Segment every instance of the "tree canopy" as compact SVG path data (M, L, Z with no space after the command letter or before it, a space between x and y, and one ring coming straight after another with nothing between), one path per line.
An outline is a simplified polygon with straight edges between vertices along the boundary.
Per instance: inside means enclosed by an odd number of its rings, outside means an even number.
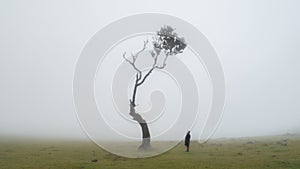
M158 32L157 30L156 36L154 39L153 43L154 49L159 55L162 50L166 55L175 55L181 53L182 53L186 46L187 46L183 37L179 37L175 31L175 29L170 26L163 26Z

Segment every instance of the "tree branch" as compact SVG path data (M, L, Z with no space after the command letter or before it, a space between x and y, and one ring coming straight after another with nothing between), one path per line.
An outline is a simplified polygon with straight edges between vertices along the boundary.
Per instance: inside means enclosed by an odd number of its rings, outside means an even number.
M147 39L144 43L143 48L140 50L135 54L131 54L132 61L126 57L126 51L123 55L124 60L128 62L137 72L135 82L133 93L131 101L131 103L135 108L135 99L137 91L138 86L139 86L145 82L145 81L153 71L155 69L161 69L165 68L167 59L169 55L167 53L166 55L161 66L157 65L158 57L160 56L159 53L161 52L153 52L156 53L152 55L153 59L153 63L151 69L147 72L143 78L142 77L142 71L136 67L135 63L139 55L140 54L145 50L147 46L148 41Z
M132 61L127 58L126 58L125 54L126 56L126 52L124 52L123 57L125 61L127 61L131 66L132 64L132 66L141 76L141 70L136 67L135 62L136 59L133 59Z
M144 77L141 82L140 82L136 85L139 86L144 83L144 82L146 79L151 73L155 68L156 67L152 67Z
M136 95L138 84L138 82L141 77L139 76L139 72L138 74L137 72L136 77L133 93L132 98L130 101L133 106L134 108L135 106L135 101Z
M126 52L124 52L124 54L122 56L124 59L126 61L137 71L138 75L137 74L137 79L140 80L142 76L142 71L136 67L135 63L140 53L144 51L146 49L148 42L148 40L147 40L143 42L145 43L144 44L142 49L135 54L132 54L131 52L131 56L132 60L128 59L126 56Z
M144 43L143 48L134 55L131 55L135 57L135 60L138 56L138 55L146 49L148 42L148 40L144 41Z
M161 66L156 65L155 68L160 69L164 69L166 65L166 61L167 61L169 55L167 54L166 53L166 57L165 57Z

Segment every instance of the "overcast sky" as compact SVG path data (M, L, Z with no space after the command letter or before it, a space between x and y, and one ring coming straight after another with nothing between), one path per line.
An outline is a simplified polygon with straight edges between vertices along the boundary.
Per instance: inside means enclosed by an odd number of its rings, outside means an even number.
M86 43L95 33L106 25L120 18L134 14L148 12L153 12L169 14L183 19L197 27L208 39L215 49L220 59L225 72L227 100L224 115L214 137L237 137L291 133L300 133L300 106L299 102L300 94L300 52L299 48L300 40L300 2L296 0L289 0L205 1L189 1L159 0L143 1L139 0L115 1L78 1L74 0L64 1L30 1L0 0L0 7L0 136L34 136L50 138L85 138L77 120L73 104L72 91L73 70L82 49Z

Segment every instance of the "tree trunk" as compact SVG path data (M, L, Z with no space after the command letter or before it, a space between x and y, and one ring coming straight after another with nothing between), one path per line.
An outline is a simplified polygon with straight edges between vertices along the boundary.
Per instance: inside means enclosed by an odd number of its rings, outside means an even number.
M140 114L136 113L135 109L135 105L131 102L130 103L130 113L129 113L133 118L133 120L137 121L139 124L141 128L142 132L142 142L140 146L139 145L138 150L147 150L151 148L150 139L150 134L149 129L147 123L142 117Z
M132 98L130 101L130 109L129 116L130 114L133 118L133 120L137 121L139 124L141 128L142 132L142 143L139 147L138 150L146 150L151 148L150 139L150 134L149 129L147 123L142 117L140 114L136 113L135 106L136 108L135 100L137 92L138 86L139 86L144 83L147 78L151 73L154 69L154 66L153 68L149 70L149 72L145 75L143 79L141 79L142 77L143 76L139 73L136 74L136 78L133 93Z
M151 148L150 139L150 134L147 123L146 122L144 123L139 123L141 127L142 131L142 143L139 147L138 149L141 150L146 150L150 148Z

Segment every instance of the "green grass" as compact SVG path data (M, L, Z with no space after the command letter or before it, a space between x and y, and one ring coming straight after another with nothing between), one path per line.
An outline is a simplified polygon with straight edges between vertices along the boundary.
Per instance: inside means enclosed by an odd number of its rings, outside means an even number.
M141 168L150 169L163 168L194 169L198 168L209 169L268 169L272 168L277 169L300 169L300 136L275 136L273 137L263 137L236 139L225 139L213 140L203 144L199 144L195 142L191 142L191 152L184 152L185 148L182 142L173 149L161 155L154 157L142 159L133 159L121 157L111 154L101 149L91 142L10 142L0 141L0 169L91 169L124 169ZM92 162L93 159L97 159L97 162Z

